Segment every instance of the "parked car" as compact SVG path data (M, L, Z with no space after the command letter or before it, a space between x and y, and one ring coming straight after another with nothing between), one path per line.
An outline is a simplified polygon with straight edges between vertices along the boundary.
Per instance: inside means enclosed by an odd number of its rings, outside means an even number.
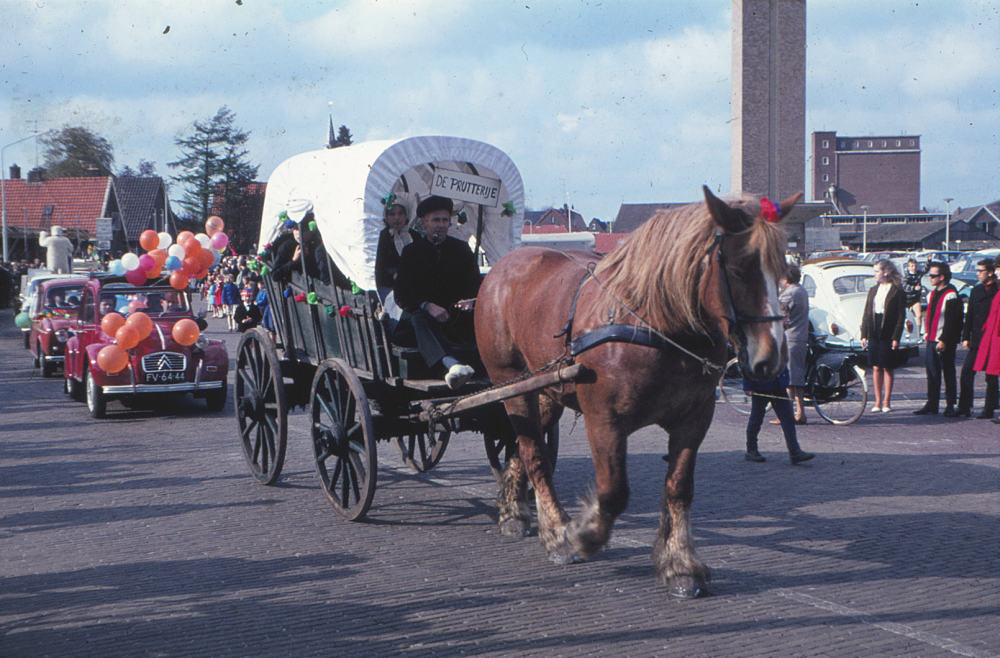
M808 293L810 305L809 319L815 333L827 335L826 346L831 350L864 353L860 339L860 328L868 291L876 284L871 265L848 259L824 259L819 261L805 262L802 267L802 285ZM903 333L900 342L901 362L917 355L921 340L912 312L908 308Z
M95 274L85 283L82 302L73 332L67 343L65 366L65 391L78 400L86 400L91 415L96 418L105 417L107 400L142 395L163 395L189 392L206 400L209 410L220 411L226 404L229 357L225 345L200 333L190 346L181 345L173 336L174 325L183 319L195 320L190 305L189 293L163 285L132 285L122 277ZM106 372L99 363L98 355L103 348L114 343L116 338L105 333L101 323L113 311L126 317L141 310L152 320L152 330L133 347L127 350L128 362L124 369L116 373Z
M52 377L57 366L63 362L65 353L64 348L78 315L86 278L81 277L71 278L56 277L43 280L36 289L33 300L34 308L29 314L32 319L31 325L28 330L28 345L34 360L34 368L40 368L43 377Z

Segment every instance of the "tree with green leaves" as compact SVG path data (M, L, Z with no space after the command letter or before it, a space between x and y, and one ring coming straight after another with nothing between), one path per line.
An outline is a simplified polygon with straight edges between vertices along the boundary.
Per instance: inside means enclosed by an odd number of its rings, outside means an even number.
M108 141L84 127L67 125L58 131L51 132L46 136L39 139L46 148L44 166L45 174L51 178L81 177L95 175L106 176L112 173L111 168L114 162L113 147Z
M352 136L349 130L346 125L341 125L338 131L338 135L336 141L336 147L344 146L348 146L352 144Z
M182 173L172 179L184 186L184 197L176 203L183 211L185 221L200 226L211 213L213 197L221 191L224 205L239 204L241 193L257 176L259 165L250 165L249 154L245 147L250 134L235 127L235 115L224 105L209 122L193 122L193 136L175 138L175 143L181 150L182 155L177 161L168 163L171 168L180 169Z

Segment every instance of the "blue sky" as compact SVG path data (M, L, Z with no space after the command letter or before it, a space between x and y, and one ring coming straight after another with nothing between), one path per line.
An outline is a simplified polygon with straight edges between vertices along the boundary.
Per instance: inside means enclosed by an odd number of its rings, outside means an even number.
M522 172L529 209L571 202L586 217L614 218L620 203L696 200L702 183L725 194L730 188L730 133L731 3L723 0L657 1L358 0L342 2L262 2L255 0L90 1L0 0L3 96L0 105L0 147L40 129L83 124L115 146L116 168L150 159L165 178L175 173L165 165L180 155L173 140L226 105L235 113L238 126L251 132L249 150L263 180L286 157L325 145L328 117L349 127L356 141L445 133L486 141L507 151ZM807 4L807 132L832 129L845 136L919 134L923 143L921 205L941 210L946 196L962 207L1000 200L1000 4L962 0L901 1L813 0ZM4 151L4 162L28 170L39 161L32 140Z

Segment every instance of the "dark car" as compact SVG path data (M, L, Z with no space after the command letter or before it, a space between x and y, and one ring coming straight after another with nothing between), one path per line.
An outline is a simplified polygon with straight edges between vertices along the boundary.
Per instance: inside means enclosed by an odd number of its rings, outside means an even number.
M40 368L43 377L51 377L59 364L63 362L65 354L65 345L70 335L70 328L75 325L86 279L82 278L55 278L43 281L37 291L31 316L32 320L28 335L27 343L33 357L35 368Z

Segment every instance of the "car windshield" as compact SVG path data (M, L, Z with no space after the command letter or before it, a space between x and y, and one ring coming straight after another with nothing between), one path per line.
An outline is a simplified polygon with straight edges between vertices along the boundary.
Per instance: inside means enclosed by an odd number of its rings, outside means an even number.
M875 285L875 281L874 276L867 274L855 274L837 277L833 281L833 289L835 294L842 296L858 293L865 293Z
M190 310L185 292L169 289L115 289L103 288L100 294L99 301L99 312L101 316L113 311L126 315L134 312L141 311L150 315L171 314L188 314Z
M50 287L46 294L45 305L47 309L71 310L79 307L82 296L82 287L78 285L76 286L70 286Z

